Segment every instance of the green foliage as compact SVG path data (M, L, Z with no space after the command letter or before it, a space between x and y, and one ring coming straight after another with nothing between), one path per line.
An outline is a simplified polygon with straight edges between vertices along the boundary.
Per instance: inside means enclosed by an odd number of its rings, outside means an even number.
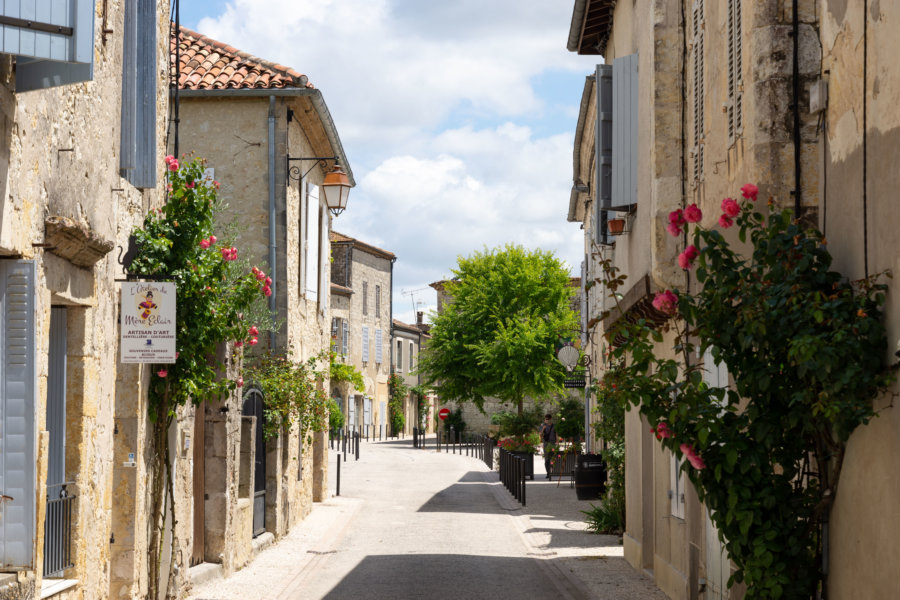
M591 510L580 511L587 516L586 521L588 530L594 533L619 535L623 533L625 528L624 511L624 497L620 498L616 497L608 496L598 506L591 504Z
M619 341L610 358L614 367L604 381L623 406L640 407L665 447L686 459L683 467L709 512L737 569L728 584L745 581L748 599L809 598L816 596L824 577L818 552L817 526L828 514L834 501L847 440L851 433L874 416L872 401L893 379L884 364L887 345L881 310L886 288L874 278L851 283L829 269L831 261L820 232L802 230L787 211L776 210L772 204L767 218L749 201L742 201L736 220L741 241L750 241L751 256L739 255L719 231L695 227L692 240L700 252L695 271L700 290L677 297L677 312L658 330L642 318L617 320L607 339ZM734 389L709 388L703 379L702 366L691 359L709 349L716 361L724 361L734 379ZM665 331L674 331L676 359L660 359L654 353ZM604 282L613 300L624 279L607 260ZM689 340L700 339L696 349Z
M255 326L262 332L273 328L262 292L266 286L251 273L245 260L226 260L220 250L231 247L231 240L218 240L207 248L201 247L213 234L215 216L221 207L216 196L217 184L204 178L204 161L194 160L168 173L171 190L166 203L161 209L148 213L142 226L133 232L139 249L131 267L131 273L139 277L162 278L175 282L177 289L176 317L178 358L175 364L154 367L150 388L151 418L157 418L159 412L173 414L174 407L190 400L195 403L219 398L237 388L237 381L221 378L225 365L216 356L217 346L228 341L255 342L256 336L249 333L250 326Z
M564 369L555 356L555 342L578 328L576 317L569 305L573 292L565 265L548 252L508 246L459 258L453 281L447 282L446 291L452 299L440 314L434 315L430 341L420 356L420 370L427 384L433 386L444 401L472 402L482 411L485 397L493 397L515 403L521 413L524 396L540 399L563 389Z
M594 392L597 402L596 411L600 416L600 420L594 424L595 436L603 442L603 448L600 453L607 465L607 490L600 509L604 516L604 529L597 532L621 532L624 528L626 513L625 470L625 410L624 405L615 394L617 386L614 382L622 376L615 369L606 372L604 379L595 386Z
M396 374L391 374L388 382L390 390L390 398L388 406L390 420L392 431L396 434L404 430L406 421L404 410L404 404L411 388L404 382L403 378Z
M563 439L572 440L578 440L584 436L584 424L585 420L584 403L576 398L566 397L560 404L556 412L555 423L555 428L559 437Z
M327 406L329 414L329 429L335 431L343 428L345 423L345 417L337 401L333 398L329 398L328 401Z
M348 383L358 392L365 392L365 385L363 376L354 365L345 363L339 361L336 353L330 351L330 379L332 383Z
M444 430L449 432L449 431L452 426L454 432L461 433L465 431L468 426L463 418L461 407L457 407L455 410L451 411L443 423ZM436 413L435 419L439 421L440 420Z
M302 432L323 431L327 423L326 416L331 399L324 392L322 383L324 374L316 369L318 363L326 359L322 355L314 357L302 363L294 362L284 355L267 353L249 360L246 369L248 380L260 388L264 396L264 436L266 440L274 439L283 430L288 429L296 423Z
M540 425L543 419L543 411L541 406L535 405L526 409L520 414L515 412L507 411L496 413L492 417L492 423L496 420L495 424L499 425L499 434L501 437L512 436L523 436L536 431Z

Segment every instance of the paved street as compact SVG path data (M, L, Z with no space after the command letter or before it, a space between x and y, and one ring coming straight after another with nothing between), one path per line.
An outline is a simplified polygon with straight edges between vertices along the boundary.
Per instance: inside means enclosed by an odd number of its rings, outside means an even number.
M536 480L527 484L528 507L522 510L484 464L473 457L435 452L433 444L427 449L412 449L411 439L362 443L360 460L342 464L341 496L316 505L311 515L287 537L258 555L254 562L226 580L217 580L195 587L192 598L196 600L255 599L337 599L564 598L572 600L665 599L658 589L624 562L619 538L584 533L581 511L590 503L579 501L565 479L561 485L544 480L540 456L535 459ZM329 467L333 494L336 453L332 453Z

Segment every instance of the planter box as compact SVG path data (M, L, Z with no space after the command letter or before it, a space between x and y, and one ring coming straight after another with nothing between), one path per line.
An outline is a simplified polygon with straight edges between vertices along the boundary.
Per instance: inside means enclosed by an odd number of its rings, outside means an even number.
M534 454L529 452L510 452L513 456L524 458L525 460L525 476L534 481Z
M578 455L574 452L567 453L561 453L557 454L551 458L552 462L551 466L550 475L554 477L563 476L572 476L576 466L576 459Z
M579 500L594 500L600 497L605 491L605 485L607 477L606 465L601 456L596 454L580 454L577 460L574 479L575 483L576 494Z

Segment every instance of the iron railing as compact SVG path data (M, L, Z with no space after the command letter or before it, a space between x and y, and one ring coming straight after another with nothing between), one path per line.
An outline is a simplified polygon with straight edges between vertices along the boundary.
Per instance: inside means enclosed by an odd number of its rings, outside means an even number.
M64 570L74 566L71 557L72 514L74 502L76 497L69 492L69 486L74 486L74 482L68 482L48 486L48 490L45 523L43 577L47 578L62 574Z

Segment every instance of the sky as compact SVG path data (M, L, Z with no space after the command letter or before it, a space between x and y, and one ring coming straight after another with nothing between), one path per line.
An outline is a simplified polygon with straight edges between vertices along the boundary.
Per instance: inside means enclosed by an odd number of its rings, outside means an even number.
M393 317L414 323L414 310L434 310L437 301L429 283L450 277L458 257L512 243L552 251L578 275L584 244L578 224L566 222L571 187L574 134L585 77L593 72L596 60L566 51L573 0L461 0L443 1L401 0L181 0L180 17L182 25L257 56L296 69L320 89L332 115L357 184L351 192L347 210L333 221L333 229L395 253Z

